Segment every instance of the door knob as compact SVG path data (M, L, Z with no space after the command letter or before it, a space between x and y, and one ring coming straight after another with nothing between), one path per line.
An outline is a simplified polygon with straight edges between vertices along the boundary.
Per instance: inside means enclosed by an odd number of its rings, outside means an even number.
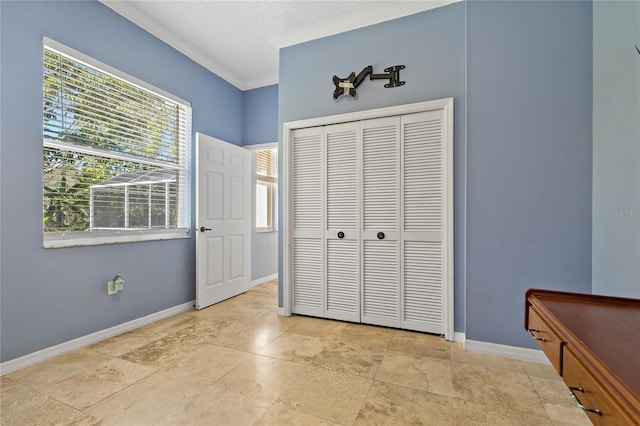
M337 237L340 239L344 238L345 235L344 232L341 231L337 233Z
M384 239L385 235L383 232L378 232L377 234L377 238L381 240Z
M203 232L213 230L210 228L206 228L203 226L200 227L200 232Z

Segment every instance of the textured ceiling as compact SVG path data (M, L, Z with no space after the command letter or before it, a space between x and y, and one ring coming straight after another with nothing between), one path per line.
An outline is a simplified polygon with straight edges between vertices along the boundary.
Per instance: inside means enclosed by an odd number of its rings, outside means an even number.
M278 49L284 47L412 14L449 4L458 0L366 1L297 0L275 1L155 0L101 0L104 4L242 90L278 83Z

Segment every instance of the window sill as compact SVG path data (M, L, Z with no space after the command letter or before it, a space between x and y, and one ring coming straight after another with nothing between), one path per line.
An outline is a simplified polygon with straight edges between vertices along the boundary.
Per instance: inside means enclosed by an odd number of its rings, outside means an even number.
M277 230L273 228L256 228L256 233L277 233Z
M45 233L43 243L44 248L58 248L112 244L177 239L191 238L190 229L186 228L180 228L178 229L164 229L151 232L147 231L136 231L128 230L103 232L105 231L79 232L57 233Z

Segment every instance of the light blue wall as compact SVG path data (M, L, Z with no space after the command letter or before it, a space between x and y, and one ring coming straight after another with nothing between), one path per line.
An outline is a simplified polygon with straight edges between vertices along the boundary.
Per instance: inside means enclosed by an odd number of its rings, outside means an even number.
M13 2L1 1L1 199L2 211L0 227L1 235L1 361L5 361L149 314L193 300L195 291L195 239L44 250L42 244L42 37L46 36L141 79L191 102L193 109L193 129L239 145L242 141L242 92L211 73L99 3L91 1L47 2ZM125 277L125 291L111 298L106 293L106 282L118 272Z
M278 85L271 85L243 92L243 114L244 132L242 145L249 145L273 142L276 142L278 137Z
M322 39L282 49L280 53L279 114L280 123L314 117L325 116L450 97L454 97L454 135L455 237L455 330L464 331L464 256L465 166L465 15L463 2L449 6ZM400 75L407 85L392 89L384 88L385 81L367 79L357 88L358 97L333 99L332 76L346 77L352 72L359 73L365 66L372 65L374 73L382 73L385 67L401 64L407 66ZM282 256L280 256L280 274L282 286Z
M472 1L467 3L467 178L467 246L466 339L533 348L537 347L523 329L524 294L527 288L534 287L591 293L592 65L592 2L544 1Z
M593 7L593 48L594 52L593 111L593 293L640 298L640 54L635 50L634 45L640 46L640 1L595 1Z
M272 85L243 92L243 119L244 127L243 146L257 144L276 142L278 138L278 85ZM255 185L252 194L252 211L254 216L252 232L252 280L258 280L278 273L278 232L259 233L255 232Z
M467 339L530 347L535 347L523 329L524 293L529 286L591 292L591 207L592 11L590 2L476 2L458 3L428 12L280 50L280 122L330 115L453 96L456 100L454 155L455 185L455 330L465 332ZM385 89L375 82L363 82L357 98L333 101L331 75L345 76L370 64L375 70L397 64L407 65L402 75L407 84L399 89Z

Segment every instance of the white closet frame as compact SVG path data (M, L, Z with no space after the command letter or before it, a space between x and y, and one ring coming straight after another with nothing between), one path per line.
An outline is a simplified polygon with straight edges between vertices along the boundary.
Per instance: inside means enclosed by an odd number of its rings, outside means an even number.
M454 341L454 251L453 226L453 97L435 100L369 110L287 122L283 123L283 143L280 157L282 162L281 188L283 189L283 225L280 229L283 234L283 306L278 312L283 316L292 316L293 290L292 283L292 258L291 240L293 233L293 216L292 205L293 189L289 184L293 173L292 150L291 146L293 132L298 129L371 119L438 110L442 110L444 119L443 125L444 133L445 159L444 164L447 189L443 199L446 213L444 219L447 231L444 240L445 265L446 295L444 318L445 322L445 339Z

